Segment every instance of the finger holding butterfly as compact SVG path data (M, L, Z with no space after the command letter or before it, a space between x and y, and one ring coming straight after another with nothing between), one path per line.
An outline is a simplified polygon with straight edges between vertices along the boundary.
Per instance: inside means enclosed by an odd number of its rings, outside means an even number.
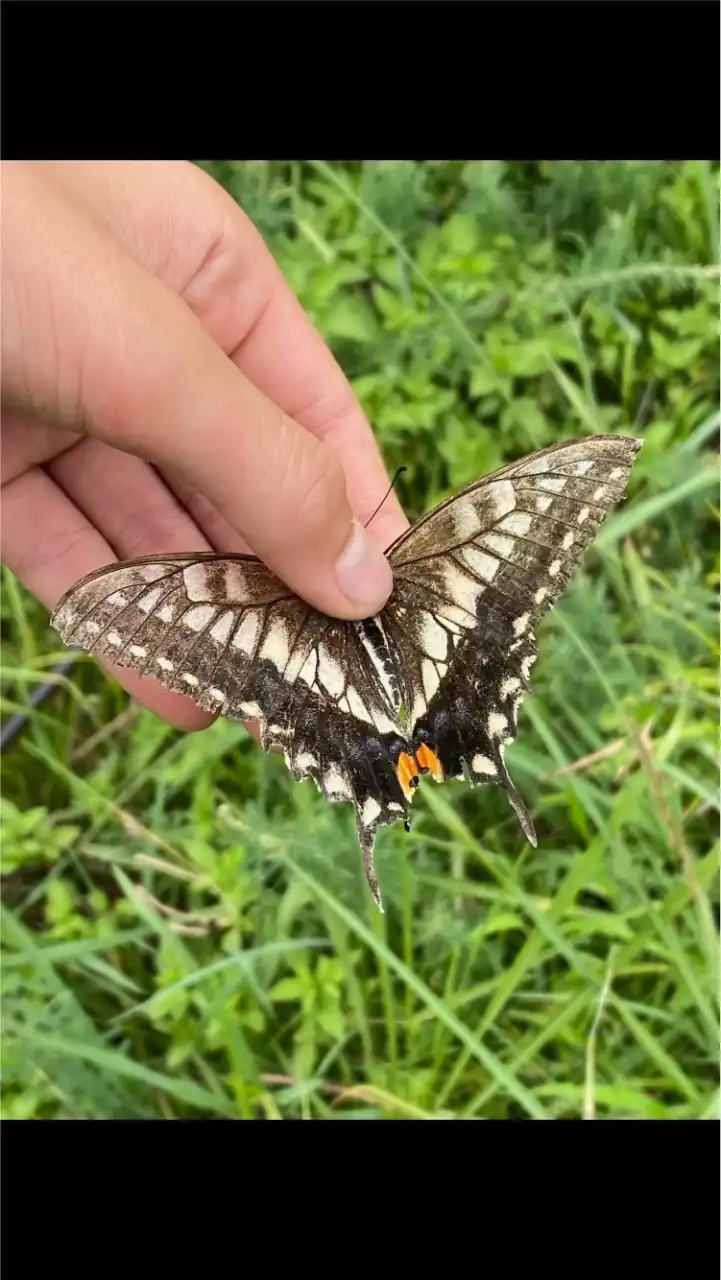
M383 605L392 585L391 571L379 548L353 518L373 507L387 482L368 427L339 370L282 281L259 237L221 230L235 206L222 194L222 212L211 206L221 190L188 165L181 181L174 166L83 166L86 184L97 168L94 205L80 197L81 182L72 166L18 165L6 166L5 219L6 286L4 294L3 400L36 419L86 433L182 477L182 485L204 499L206 519L217 513L223 531L243 539L298 595L337 617L361 617ZM179 260L183 229L193 219L205 227L204 238L195 235L187 261ZM244 361L268 389L269 395L243 371ZM126 187L126 200L116 210L117 182ZM342 459L354 462L348 490ZM161 279L151 270L162 260L169 264ZM192 206L192 218L183 225L182 204ZM174 173L174 191L157 174ZM308 426L289 416L291 404ZM199 176L214 195L196 186ZM160 233L172 227L170 245ZM56 594L69 584L58 578Z
M301 426L329 447L343 464L350 506L363 524L386 492L388 480L372 431L344 373L295 296L255 226L231 197L197 166L184 162L110 162L89 165L83 162L50 162L43 167L113 232L128 253L183 300L213 339L254 385ZM171 469L165 476L217 550L248 551L234 526L212 509L202 495ZM394 493L387 499L369 531L380 546L387 547L409 524Z

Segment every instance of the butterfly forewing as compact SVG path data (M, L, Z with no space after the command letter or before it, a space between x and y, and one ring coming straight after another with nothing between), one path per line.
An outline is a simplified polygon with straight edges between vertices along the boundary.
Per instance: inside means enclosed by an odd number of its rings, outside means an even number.
M89 650L117 664L155 677L173 691L191 693L200 706L230 714L239 714L238 680L260 655L278 654L282 632L276 621L282 606L296 614L303 607L258 559L247 557L222 557L208 555L151 557L102 569L76 584L59 603L51 619L65 641Z
M534 626L558 597L606 514L622 497L639 440L601 435L549 448L505 467L437 507L394 543L388 554L394 573L394 592L379 617L356 623L330 619L296 597L255 557L211 554L155 556L102 569L74 585L57 606L52 621L66 643L83 647L111 662L153 676L172 691L190 694L199 706L231 718L259 721L262 746L281 745L294 778L311 776L327 799L353 803L366 872L376 901L380 901L372 862L376 827L406 816L418 773L430 769L437 778L465 776L472 782L495 782L505 787L529 839L535 840L531 820L510 781L503 758L504 747L515 735L518 708L536 655Z

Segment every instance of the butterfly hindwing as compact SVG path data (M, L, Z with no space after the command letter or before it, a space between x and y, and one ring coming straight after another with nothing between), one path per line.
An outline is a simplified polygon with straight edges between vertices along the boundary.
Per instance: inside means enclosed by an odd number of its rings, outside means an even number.
M373 865L373 846L378 825L408 818L408 809L420 772L504 786L528 838L536 842L532 822L508 775L502 753L515 734L518 710L536 655L534 627L562 591L608 511L621 499L640 440L599 435L543 450L500 469L436 508L398 539L387 552L394 574L394 592L380 616L360 622L337 621L317 611L294 595L255 557L207 553L148 557L99 570L74 585L57 605L51 620L65 642L155 678L172 691L189 694L199 706L232 719L259 721L262 747L281 746L293 778L312 777L326 799L352 802L367 876L376 902L381 903Z

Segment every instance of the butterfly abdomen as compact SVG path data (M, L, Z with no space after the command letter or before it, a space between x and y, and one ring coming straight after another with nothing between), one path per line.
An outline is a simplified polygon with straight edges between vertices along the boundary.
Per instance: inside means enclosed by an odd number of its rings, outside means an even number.
M388 704L389 710L396 713L401 709L402 703L401 688L394 655L380 620L376 618L370 618L355 623L354 626L362 647L368 659L374 675L379 682Z

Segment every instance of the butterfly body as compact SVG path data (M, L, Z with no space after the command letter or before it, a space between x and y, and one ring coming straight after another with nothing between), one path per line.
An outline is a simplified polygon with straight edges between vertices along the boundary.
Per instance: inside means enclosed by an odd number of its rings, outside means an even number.
M372 861L377 826L407 818L420 773L503 786L528 838L535 844L533 824L505 769L504 748L515 737L518 711L536 656L534 626L557 599L608 511L624 496L627 478L641 442L627 437L595 436L542 450L483 478L423 517L387 550L394 576L393 593L380 615L356 623L329 618L295 596L256 557L213 554L153 556L100 569L73 586L56 607L51 621L65 640L118 664L155 676L168 688L191 695L201 707L234 719L259 721L262 747L281 746L293 778L311 777L327 800L353 803L366 873L377 904L381 901Z

